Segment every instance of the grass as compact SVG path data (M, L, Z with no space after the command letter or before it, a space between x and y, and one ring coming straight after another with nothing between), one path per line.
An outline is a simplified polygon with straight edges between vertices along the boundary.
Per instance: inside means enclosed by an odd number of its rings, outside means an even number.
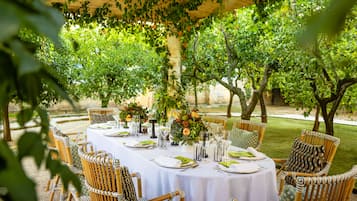
M287 158L290 152L291 146L295 138L299 136L302 129L311 129L313 126L313 121L269 117L268 122L262 146L261 151L265 153L272 158ZM345 172L351 169L352 165L357 164L357 126L344 125L340 124L335 124L334 126L335 132L334 136L339 137L341 141L337 151L332 165L329 174L337 174ZM240 119L239 117L234 117L229 120L229 126L234 121ZM259 118L252 118L251 121L259 121ZM323 122L320 126L320 128L324 128ZM323 132L323 129L320 131Z

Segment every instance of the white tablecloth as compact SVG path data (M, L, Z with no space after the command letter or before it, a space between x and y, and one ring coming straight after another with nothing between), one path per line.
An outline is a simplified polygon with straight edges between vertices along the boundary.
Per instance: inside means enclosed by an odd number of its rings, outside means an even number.
M110 153L116 158L120 159L120 163L128 167L131 172L138 172L142 175L143 193L144 197L148 199L179 189L184 190L186 201L227 201L236 198L240 201L277 201L278 197L276 187L275 163L269 158L257 161L238 161L242 163L246 162L255 163L262 167L258 172L250 174L234 174L216 170L217 163L210 160L200 161L198 167L184 171L180 169L166 168L158 165L152 160L156 157L161 156L171 156L178 155L190 157L192 158L192 154L186 152L178 146L174 146L168 145L168 149L152 148L154 149L134 148L130 148L122 144L126 141L150 139L148 135L137 137L133 136L127 137L110 137L102 135L108 132L113 132L107 129L95 129L87 128L88 141L92 142L96 150L104 150Z

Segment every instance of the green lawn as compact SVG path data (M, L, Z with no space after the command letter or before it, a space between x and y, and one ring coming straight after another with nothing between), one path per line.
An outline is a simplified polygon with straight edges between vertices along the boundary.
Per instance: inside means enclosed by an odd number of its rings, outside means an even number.
M289 155L291 146L294 139L299 136L302 129L311 129L313 125L313 121L301 120L288 119L283 118L279 118L269 117L267 127L261 151L265 153L269 156L273 158L285 158ZM357 163L357 126L353 126L338 124L334 124L335 134L336 137L340 138L341 141L339 146L331 168L330 170L330 174L336 174L344 172L351 169L352 165ZM240 117L234 117L229 120L229 124L230 123L235 120L240 119ZM322 133L324 129L323 122L320 126ZM252 121L260 121L256 118L252 118Z

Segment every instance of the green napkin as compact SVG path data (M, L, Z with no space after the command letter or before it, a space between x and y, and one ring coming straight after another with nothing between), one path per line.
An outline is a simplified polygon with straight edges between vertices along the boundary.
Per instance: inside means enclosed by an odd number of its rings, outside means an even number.
M230 151L229 150L228 155L235 158L244 157L255 157L252 153L245 151Z
M234 160L228 160L230 161L225 161L219 162L219 164L227 168L231 167L229 166L233 164L238 164L238 162Z
M123 131L119 132L119 135L128 135L130 133L127 131Z
M154 141L150 140L145 140L138 142L142 145L153 145L156 143Z
M181 161L181 165L183 165L187 164L191 162L192 162L194 161L190 158L185 157L181 156L176 156L175 159L177 159Z

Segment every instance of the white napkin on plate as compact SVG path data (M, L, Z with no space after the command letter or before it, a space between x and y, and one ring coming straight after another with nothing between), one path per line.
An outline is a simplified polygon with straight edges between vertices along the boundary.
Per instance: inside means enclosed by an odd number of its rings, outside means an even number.
M89 126L90 128L103 129L110 129L113 127L105 123L99 123L97 124L93 124Z
M164 156L161 156L154 158L154 161L161 166L168 167L181 167L181 161L177 159L169 157Z
M124 136L129 135L129 132L128 131L120 130L111 130L106 132L105 131L104 135L109 136Z
M125 144L126 145L130 147L134 147L139 145L139 142L137 141L129 140L131 141L126 141Z
M257 164L253 163L240 163L238 164L234 164L230 165L229 169L231 172L242 173L252 173L258 171L260 168Z
M254 159L257 160L264 159L266 157L265 154L264 154L260 152L259 152L252 147L248 147L246 150L255 156Z

